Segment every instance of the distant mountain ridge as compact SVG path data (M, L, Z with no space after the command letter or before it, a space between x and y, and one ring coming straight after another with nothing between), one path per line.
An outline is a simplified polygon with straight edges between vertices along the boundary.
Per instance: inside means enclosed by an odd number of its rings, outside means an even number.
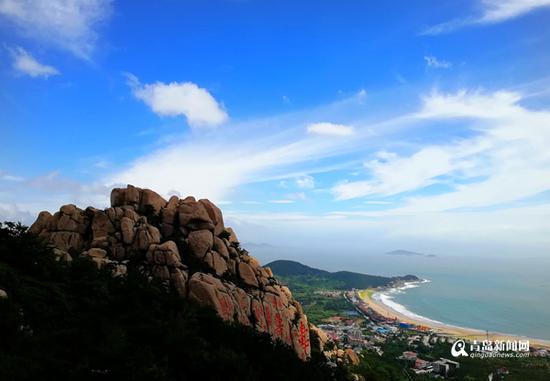
M420 281L420 279L414 275L409 275L394 277L388 277L365 274L347 271L343 271L331 272L324 270L314 268L295 261L287 260L277 260L265 265L270 268L276 277L307 277L322 278L337 282L342 285L338 288L345 289L350 289L354 288L361 289L365 289L371 287L380 287L389 286L394 283L411 281L409 282Z
M386 255L404 256L408 256L413 257L411 256L427 257L431 258L437 256L434 254L427 254L406 250L400 249L398 250L394 250L386 253Z

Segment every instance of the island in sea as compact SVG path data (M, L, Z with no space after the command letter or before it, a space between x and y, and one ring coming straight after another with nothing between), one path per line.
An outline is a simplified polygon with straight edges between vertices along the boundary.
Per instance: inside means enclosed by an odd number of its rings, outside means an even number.
M421 257L434 258L437 256L434 254L428 254L412 251L400 249L396 250L394 250L386 253L386 255L398 256L417 257Z
M295 261L278 260L265 265L271 268L276 277L293 289L294 296L301 304L310 320L326 334L332 344L325 353L330 357L331 351L335 354L339 351L352 350L357 354L355 372L371 379L433 379L434 376L455 379L486 380L489 375L509 380L545 380L550 364L548 343L542 340L530 339L530 354L522 358L491 358L451 357L451 347L456 340L463 339L469 344L485 341L518 341L526 338L452 326L420 316L397 311L383 301L384 292L395 289L418 286L427 281L414 275L408 275L388 277L344 271L331 272L310 267ZM416 253L411 255L427 256L426 254Z

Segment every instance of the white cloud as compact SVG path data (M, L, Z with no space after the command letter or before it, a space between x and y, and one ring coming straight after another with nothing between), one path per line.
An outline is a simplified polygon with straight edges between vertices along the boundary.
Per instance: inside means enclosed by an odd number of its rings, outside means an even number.
M81 207L92 205L100 208L108 206L110 189L102 184L94 183L85 184L63 177L57 170L37 177L25 177L9 175L5 172L0 173L0 180L5 180L0 188L0 221L7 220L21 221L26 224L31 224L42 209L54 212L58 210L61 205L73 203Z
M349 136L354 134L354 128L350 126L340 124L336 124L327 122L322 122L320 123L316 123L308 125L307 128L308 133L313 134L319 135L340 136Z
M452 63L451 63L447 61L437 59L435 56L424 56L424 60L426 61L426 65L429 67L436 68L442 68L446 69L452 67Z
M189 125L193 127L216 126L228 121L228 116L224 109L206 89L202 88L191 82L174 82L167 84L160 82L142 85L134 75L130 74L126 74L130 86L135 97L141 100L151 108L153 112L161 116L185 116Z
M32 77L39 77L48 78L49 76L58 75L60 74L58 70L51 66L43 64L39 62L31 55L27 51L20 47L14 49L10 49L13 58L13 62L12 64L13 68L19 72Z
M436 35L451 32L462 27L470 25L481 25L492 24L506 21L511 19L516 18L541 8L550 6L550 0L481 0L480 4L482 11L480 15L467 17L468 18L450 20L450 21L435 25L422 32L423 35Z
M287 194L285 198L289 200L294 200L296 201L301 200L299 201L307 200L307 197L305 193L303 192L299 192L295 193Z
M0 15L6 18L16 26L23 36L47 43L71 52L81 58L88 59L94 50L97 39L96 29L99 24L107 19L111 13L111 0L50 0L46 1L24 0L0 0Z
M482 16L479 20L480 23L494 23L503 21L517 17L543 7L550 6L550 0L483 0L482 3L484 8L484 12Z
M376 159L365 164L366 169L373 173L380 183L378 193L387 194L392 194L399 193L406 190L413 189L426 185L434 178L455 169L455 165L451 164L452 152L446 147L427 147L408 157L395 156L389 159Z
M275 136L259 138L255 137L238 137L225 135L216 139L199 137L163 147L152 153L137 159L126 168L105 179L106 184L131 184L148 187L164 193L171 189L176 189L183 194L219 200L228 199L227 195L240 185L252 182L277 178L276 171L283 171L280 178L288 178L289 167L332 155L331 147L333 142L304 140L289 142ZM227 139L238 139L239 145L228 146ZM231 134L233 130L226 133Z
M189 134L184 137L179 136L163 142L158 148L115 170L103 180L105 184L133 184L137 186L148 187L164 194L175 189L183 195L192 195L213 200L230 200L241 185L269 181L281 188L291 185L289 179L295 180L308 174L330 171L347 166L347 163L330 164L328 159L352 152L363 151L368 144L374 144L371 136L370 129L374 124L369 125L369 130L358 127L353 140L320 138L315 135L303 134L304 123L316 115L323 114L339 116L348 114L358 106L354 96L350 99L341 100L323 108L319 108L248 121L230 121L226 128L221 129L214 134ZM380 125L380 131L392 123L387 121Z
M0 222L4 222L8 221L13 222L20 222L26 225L30 225L35 220L33 214L26 210L22 210L16 203L0 203Z
M380 216L439 212L462 208L476 208L499 205L521 200L550 190L550 152L547 148L550 144L550 112L530 110L519 105L520 98L518 94L499 92L488 94L462 92L452 95L433 94L424 99L424 106L418 117L437 119L472 118L471 129L473 136L451 143L427 146L409 156L391 158L385 161L376 160L367 165L374 175L368 180L337 185L332 189L338 199L347 199L373 194L393 194L410 190L415 190L434 183L444 183L438 176L446 176L452 189L439 194L406 198L404 206L375 213Z
M476 19L471 17L463 19L456 19L434 25L421 32L420 35L433 36L451 32L457 29L470 25L474 24Z
M296 185L300 188L302 188L311 189L315 187L315 181L313 177L308 175L306 175L296 179Z
M491 119L500 119L515 115L522 110L518 103L522 96L518 93L503 91L497 91L490 94L486 94L479 92L469 92L465 90L461 90L455 94L442 94L435 92L422 98L423 102L423 107L416 117L425 118L468 118Z
M104 169L108 168L110 166L110 162L106 160L102 159L95 162L93 165L95 168Z
M25 180L24 179L23 177L11 175L11 174L5 171L0 170L0 180L8 181L12 182L11 181L17 182Z
M403 157L382 152L378 154L378 158L364 164L371 175L372 180L347 182L336 185L332 190L337 199L342 200L350 199L374 194L388 196L420 188L436 183L436 177L466 168L471 164L467 158L469 151L462 146L452 146L442 147L433 146L424 148L410 156Z
M282 237L293 245L302 242L322 248L346 242L345 250L354 245L364 254L365 242L403 242L440 240L440 251L458 241L477 249L484 244L494 251L498 243L507 248L530 245L547 248L550 241L548 234L550 205L514 209L507 203L529 197L548 189L550 162L550 117L548 111L530 109L523 106L521 94L506 92L460 92L448 94L434 92L424 97L418 112L375 124L354 121L356 132L352 139L327 139L303 133L305 123L325 110L316 109L302 115L282 116L240 123L235 122L213 134L188 134L185 138L177 137L120 168L110 167L112 172L101 183L109 186L86 186L63 179L57 171L29 181L2 183L0 214L17 214L14 204L21 211L52 210L68 202L102 207L108 203L108 191L113 184L132 184L151 188L166 196L175 190L183 197L190 194L211 199L216 202L234 201L226 216L253 224L249 238L264 228L276 243ZM372 195L364 201L330 204L325 201L326 189L307 193L308 197L320 197L312 202L299 202L305 198L304 192L290 193L296 181L327 168L335 178L356 169L359 159L364 160L362 175L367 172L364 182L341 193L344 198ZM446 120L453 122L453 134L458 120L462 138L440 140L447 133ZM434 184L443 184L438 194L417 192L412 197L403 193ZM348 115L350 107L323 114L322 120L340 119ZM253 201L268 186L273 186L274 193L263 203ZM261 213L262 206L269 210L298 209L298 213ZM333 204L348 210L323 214L318 211L332 210ZM382 195L397 194L387 206ZM277 189L280 180L286 180L289 189ZM402 134L405 127L420 128ZM251 240L239 229L239 237ZM249 188L248 183L266 182ZM438 128L435 135L426 128ZM376 134L364 133L374 127ZM373 147L384 147L377 154ZM415 141L408 140L412 131ZM238 212L246 209L250 214Z

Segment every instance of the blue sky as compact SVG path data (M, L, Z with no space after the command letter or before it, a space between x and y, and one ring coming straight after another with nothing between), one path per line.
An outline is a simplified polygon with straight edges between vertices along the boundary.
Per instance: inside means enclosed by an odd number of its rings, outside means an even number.
M501 0L388 2L282 1L166 1L154 3L95 0L62 1L0 0L0 131L3 145L0 154L0 219L20 219L29 224L39 210L55 210L62 204L107 206L110 187L128 183L151 188L164 195L176 194L210 198L222 207L229 223L237 228L243 241L286 247L335 249L357 253L380 252L400 248L442 254L499 254L546 253L550 243L550 70L550 0Z

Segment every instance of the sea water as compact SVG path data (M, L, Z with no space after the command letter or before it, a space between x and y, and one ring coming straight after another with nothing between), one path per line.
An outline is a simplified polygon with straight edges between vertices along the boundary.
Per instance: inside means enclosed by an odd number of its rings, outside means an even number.
M550 340L550 258L499 258L437 257L433 258L421 257L394 257L387 255L365 258L364 264L355 266L355 271L367 273L381 273L385 275L396 275L413 274L429 281L402 287L398 290L387 290L380 295L382 301L400 312L416 317L421 317L456 326L543 339Z

